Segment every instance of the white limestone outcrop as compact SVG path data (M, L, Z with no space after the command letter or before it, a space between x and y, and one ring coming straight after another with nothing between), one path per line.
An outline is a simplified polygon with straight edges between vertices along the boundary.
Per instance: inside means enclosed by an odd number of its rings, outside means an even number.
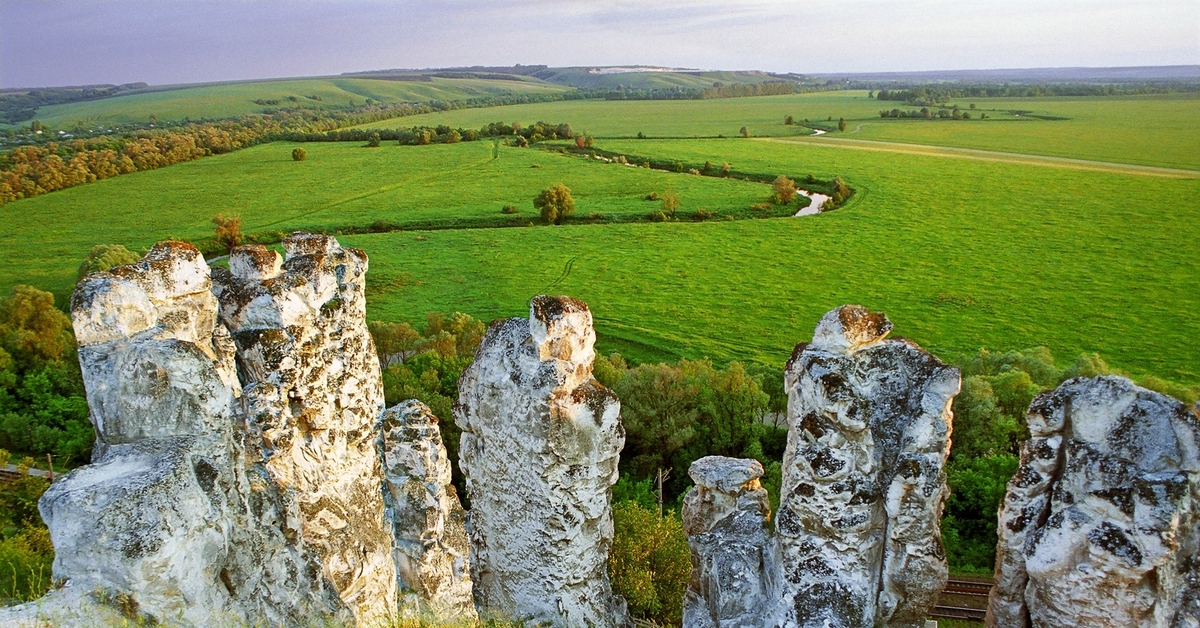
M492 323L476 354L475 361L461 376L455 416L461 431L460 462L472 508L468 517L472 576L477 606L525 620L561 626L619 626L629 623L624 600L613 594L605 568L613 533L609 495L618 475L617 462L625 438L616 397L592 377L595 334L587 305L572 298L539 296L531 302L529 319L513 318Z
M952 421L951 402L960 389L960 373L909 341L884 339L893 326L884 315L849 304L827 313L817 326L812 343L798 345L784 372L790 430L783 465L783 486L776 528L780 552L782 600L769 624L802 627L920 626L944 587L948 572L939 529L942 510L948 492L944 467L949 450Z
M38 504L56 550L53 577L68 584L38 601L0 613L0 623L35 625L40 619L62 626L83 626L115 612L128 618L196 626L243 622L294 626L308 623L313 615L344 617L344 605L317 571L315 559L302 543L300 526L287 515L294 509L287 496L259 481L246 459L239 430L243 420L232 341L219 323L207 267L200 253L188 244L169 242L157 244L140 263L90 275L75 290L72 309L82 371L97 437L93 462L52 483Z
M378 447L384 473L383 494L386 518L390 523L395 544L393 551L397 571L401 615L436 621L472 620L476 618L470 577L469 546L465 528L465 515L451 480L451 465L441 438L438 420L424 403L409 399L386 410L380 416L378 427Z
M1011 481L1000 512L996 586L992 592L986 625L1004 628L1090 626L1177 628L1200 627L1200 415L1167 396L1138 387L1123 377L1075 378L1037 396L1026 414L1031 437L1022 447L1020 469Z
M689 474L696 486L686 494L683 502L682 517L691 552L693 568L683 602L683 625L692 628L735 628L764 625L764 611L774 605L778 570L772 536L768 527L770 512L768 497L759 480L763 473L762 465L754 460L709 456L698 460L691 465Z
M278 254L259 246L238 247L230 256L230 271L214 271L214 291L220 302L220 318L234 339L244 391L249 450L261 460L270 480L295 494L302 522L304 541L320 560L321 570L359 622L371 623L396 615L396 580L390 531L383 518L382 470L376 449L375 422L384 405L380 367L365 321L365 275L369 264L363 251L342 247L333 237L296 232L282 241L288 257L281 264Z

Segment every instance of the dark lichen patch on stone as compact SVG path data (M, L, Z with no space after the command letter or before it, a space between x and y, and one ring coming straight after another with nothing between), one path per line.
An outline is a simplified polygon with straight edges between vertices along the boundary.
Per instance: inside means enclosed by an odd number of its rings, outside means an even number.
M1125 531L1108 522L1103 522L1089 533L1087 538L1094 544L1123 559L1134 567L1142 564L1143 554L1131 540Z

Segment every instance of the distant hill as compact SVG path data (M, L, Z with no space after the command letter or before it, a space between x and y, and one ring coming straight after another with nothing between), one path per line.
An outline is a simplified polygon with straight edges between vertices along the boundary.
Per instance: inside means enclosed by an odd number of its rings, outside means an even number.
M890 81L914 83L947 81L984 83L1007 82L1093 82L1108 83L1183 80L1200 80L1200 65L1175 65L1169 66L1037 68L1019 69L963 70L905 72L848 73L820 73L811 75L818 78L852 81Z
M5 126L23 125L35 118L50 128L70 130L78 128L88 129L125 124L146 124L153 119L162 122L189 119L221 119L286 108L343 108L349 105L362 105L369 99L378 103L452 101L509 93L536 94L561 92L568 88L531 78L508 80L469 78L445 78L433 76L362 78L346 76L149 87L116 92L104 97L24 109ZM24 97L22 93L0 94L0 106L7 100Z
M554 68L542 65L518 66L509 67L483 66L413 69L396 69L349 73L344 76L400 79L424 76L521 80L537 80L556 85L585 89L703 89L716 85L725 86L789 80L803 80L803 76L792 74L778 74L760 71L719 71L651 66L599 66Z

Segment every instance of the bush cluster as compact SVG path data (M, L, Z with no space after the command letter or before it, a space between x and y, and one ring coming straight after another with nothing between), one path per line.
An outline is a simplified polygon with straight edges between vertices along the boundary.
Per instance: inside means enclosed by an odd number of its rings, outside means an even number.
M47 453L82 461L89 457L94 437L69 317L54 307L53 295L28 286L17 286L9 297L0 298L0 448L41 456Z

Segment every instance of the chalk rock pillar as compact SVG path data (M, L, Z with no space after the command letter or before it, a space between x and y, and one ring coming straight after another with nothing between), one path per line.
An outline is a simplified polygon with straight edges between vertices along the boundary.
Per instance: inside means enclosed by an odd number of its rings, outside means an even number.
M455 416L461 430L460 461L472 507L468 517L473 585L477 606L520 619L562 626L617 626L629 623L624 600L612 593L605 566L613 536L609 490L618 478L618 456L625 440L616 397L592 377L594 333L588 305L571 298L538 296L531 303L529 319L513 318L492 323L471 365L461 376Z
M774 559L773 536L767 527L770 516L768 496L758 480L763 474L762 464L755 460L709 456L693 462L688 472L696 486L684 497L682 517L691 550L693 569L684 599L683 625L688 628L740 628L746 626L762 626L765 612L773 602L777 564Z
M50 486L38 504L55 546L54 577L69 584L24 608L0 613L0 623L16 623L22 613L62 626L87 625L110 613L114 604L144 620L200 626L216 623L262 623L291 626L306 624L313 615L336 615L345 607L315 572L315 562L298 538L298 530L270 517L288 506L273 496L253 492L238 427L243 423L233 344L226 329L217 322L217 303L212 293L209 270L198 250L187 244L166 241L155 246L139 263L89 275L77 287L72 299L72 315L86 392L97 437L92 464L80 467Z
M783 486L776 526L781 553L783 601L773 620L778 625L822 627L920 626L945 584L948 572L939 524L947 490L944 466L949 451L952 417L949 405L961 386L959 373L909 341L884 339L893 327L884 315L849 304L829 312L820 320L811 343L798 345L784 372L790 430L783 465Z
M321 560L321 569L360 623L369 623L395 615L396 581L391 535L383 517L382 475L373 428L383 405L382 375L366 324L364 287L368 261L362 250L342 247L333 237L296 232L282 241L288 256L281 264L278 254L260 246L238 247L229 258L229 271L214 271L214 290L220 302L220 318L232 335L245 390L249 450L260 458L271 480L296 493L306 543Z
M393 552L397 572L400 615L442 621L476 619L469 565L469 543L464 525L465 515L451 481L451 465L441 438L438 420L424 403L409 399L384 411L380 417L378 427L378 447L384 470L383 496L386 520L390 523L395 541Z
M1174 399L1142 388L1122 377L1074 378L1035 397L1026 417L1032 438L1022 446L1021 467L1010 483L1000 512L996 586L993 590L986 624L995 627L1127 626L1133 628L1200 626L1200 460L1200 415Z

